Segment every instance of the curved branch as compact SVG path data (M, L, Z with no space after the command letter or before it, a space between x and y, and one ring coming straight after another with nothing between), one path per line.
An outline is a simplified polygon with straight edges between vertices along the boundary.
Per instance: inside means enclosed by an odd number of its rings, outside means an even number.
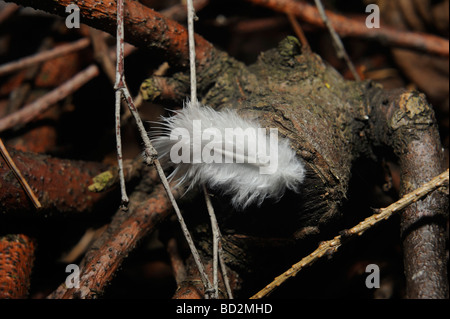
M187 32L185 28L176 22L165 18L162 14L158 13L151 9L136 1L127 1L125 4L125 19L124 23L125 33L125 40L131 44L141 48L156 50L173 65L184 68L189 65L188 41ZM65 10L68 5L75 4L80 8L81 21L86 24L93 27L107 32L114 36L116 35L116 1L112 0L97 1L93 0L43 0L39 1L25 0L13 0L18 4L39 9L65 17L67 16ZM195 37L196 47L197 66L200 70L207 66L214 57L217 52L213 45L197 34Z

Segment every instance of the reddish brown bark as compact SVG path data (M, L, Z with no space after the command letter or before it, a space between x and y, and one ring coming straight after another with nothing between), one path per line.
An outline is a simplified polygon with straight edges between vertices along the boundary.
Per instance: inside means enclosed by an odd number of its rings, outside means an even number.
M144 200L136 200L136 195L131 197L129 211L125 212L119 210L116 214L107 233L109 234L109 238L89 256L89 260L83 264L80 275L80 288L67 289L64 284L49 296L50 299L58 299L95 298L102 293L106 285L108 284L126 256L135 248L140 239L147 235L163 220L172 212L172 207L168 198L162 185L158 185Z
M417 105L394 103L388 109L383 99L367 98L370 86L365 84L360 87L343 81L334 71L326 69L322 61L313 55L301 54L294 40L290 39L277 49L262 55L258 65L248 68L230 59L210 71L210 77L215 79L201 85L218 84L209 87L205 99L214 107L228 108L234 107L261 119L264 126L280 128L280 132L291 140L307 164L321 179L308 197L318 199L328 206L312 206L316 215L310 218L301 230L310 235L321 231L321 226L331 223L347 194L352 164L371 143L388 145L400 157L403 171L402 182L404 189L427 181L440 171L439 143L433 122L434 116L424 101L418 101ZM421 296L441 297L447 279L442 269L445 259L442 255L442 227L430 227L427 217L432 217L442 210L443 204L439 194L433 194L425 205L419 203L405 214L402 225L405 239L406 265L417 263L417 271L406 271L413 289L418 288ZM142 207L143 218L138 222L126 220L115 229L110 238L86 265L81 292L61 291L55 293L54 297L95 297L98 292L102 291L126 253L134 247L136 241L128 236L140 238L146 232L139 228L150 227L152 217L144 212L149 207ZM126 18L126 39L139 46L161 51L175 65L185 67L188 61L186 32L182 27L164 19L152 11L135 2L127 2L129 6ZM76 1L87 23L115 34L115 1ZM200 67L204 69L212 59L217 62L215 51L210 44L198 37L197 46ZM64 15L63 10L68 1L46 1L37 2L29 1L17 1ZM168 208L158 204L137 200L161 212ZM423 279L417 276L421 269L432 275ZM252 264L239 255L239 260L244 266ZM413 116L417 122L412 125L404 122ZM400 93L392 93L393 101L402 98ZM430 254L426 250L429 242L433 243ZM420 50L431 50L419 44ZM360 29L351 27L349 31L356 32ZM373 138L366 140L365 133ZM441 53L448 55L448 41L447 50ZM298 99L302 95L309 99ZM421 157L420 161L414 162L417 157ZM263 3L275 3L270 0ZM288 3L280 0L276 3Z
M405 47L449 57L449 40L440 37L424 33L403 31L384 26L378 29L370 29L366 27L364 20L355 20L326 10L327 16L337 33L344 37L360 37L375 40L395 46ZM322 19L316 7L307 3L302 1L284 0L247 0L253 3L264 6L277 11L287 13L291 13L308 23L321 27L325 27Z
M9 235L0 238L0 299L21 299L27 297L30 284L30 278L32 270L34 258L35 244L33 240L25 235L21 234L19 235Z
M158 13L136 1L127 1L125 4L125 19L124 23L125 33L125 41L141 48L145 48L153 50L157 50L174 65L181 67L186 67L189 65L188 42L187 32L185 28L176 22L165 18L162 14ZM15 0L15 3L26 6L31 6L36 9L41 9L48 12L66 16L65 10L68 5L75 4L80 8L82 22L93 27L101 29L115 36L116 32L116 16L117 14L116 1L110 0L99 1L89 0L85 1L61 0L54 1L50 0L44 0L39 2L27 0ZM207 66L209 62L217 53L213 45L197 34L195 38L196 46L196 56L199 70Z
M106 196L107 192L98 193L90 192L87 187L92 183L92 178L111 168L103 164L91 162L64 160L47 156L30 153L25 153L9 149L10 154L19 169L31 187L41 203L45 211L52 210L56 210L60 212L77 212L90 211L93 209L93 205ZM3 213L22 211L34 210L33 205L22 188L12 172L0 156L0 208Z
M200 275L197 269L193 258L189 258L186 262L187 263L186 267L187 273L186 277L178 286L177 290L172 298L175 299L204 299L205 295L204 288L201 281ZM231 269L227 267L227 273L229 278L230 288L233 293L241 283L241 280L237 274ZM219 269L219 299L228 299L225 286L221 271ZM213 268L212 259L208 259L205 265L205 269L208 275L212 278Z

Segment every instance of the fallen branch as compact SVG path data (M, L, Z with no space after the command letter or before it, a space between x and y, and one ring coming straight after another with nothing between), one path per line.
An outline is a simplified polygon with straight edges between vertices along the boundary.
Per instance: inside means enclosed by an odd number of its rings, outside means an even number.
M363 20L357 20L346 17L327 10L326 14L332 25L338 34L342 37L355 37L379 41L388 45L409 48L447 57L449 56L449 40L433 35L416 32L407 32L384 26L378 29L371 29L367 28ZM283 0L246 0L255 4L267 7L278 12L291 13L308 23L322 28L326 27L316 7L313 6L303 1Z
M187 67L189 63L189 55L187 50L188 44L188 39L186 29L176 22L166 18L161 14L145 6L137 1L128 1L125 6L124 30L126 41L140 48L149 49L160 53L163 59L168 61L172 66L183 67ZM65 17L67 16L65 10L68 5L73 4L77 5L80 9L81 18L83 23L107 32L115 36L117 23L116 15L117 9L115 0L105 0L100 2L92 0L83 1L81 0L59 0L55 1L51 0L34 1L30 0L14 0L14 2L21 5L28 6ZM213 45L197 34L194 41L197 43L196 52L198 71L208 66L211 61L218 52Z
M22 174L27 180L42 206L42 211L36 211L37 215L57 211L61 213L66 212L88 212L92 210L96 203L107 197L108 193L116 188L118 181L115 177L117 168L98 163L58 159L48 156L21 152L10 148L9 153ZM23 211L35 211L34 207L21 186L1 157L0 158L0 178L2 185L0 189L0 208L3 213L11 213ZM100 189L90 191L89 186L93 183L94 177L106 171L111 171L111 177L108 184L108 191L98 192L106 189L105 185ZM125 164L125 173L128 180L138 174L133 164Z
M0 66L0 76L29 67L29 66L55 58L69 53L83 49L89 46L91 40L87 38L83 38L72 43L66 44L61 45L49 50L35 54L31 56L20 59L19 60L7 63Z
M100 71L97 65L92 64L69 80L37 100L25 106L19 110L5 117L0 119L0 133L17 125L23 125L27 123L56 103L71 94L75 92L81 87L92 79L99 75ZM125 54L129 54L135 49L129 45Z
M275 278L276 279L249 299L259 299L268 295L287 280L297 275L299 271L313 263L325 255L329 256L336 252L342 244L343 240L355 235L361 235L367 230L371 228L380 222L389 218L395 213L399 212L406 207L418 201L430 193L448 183L449 179L449 170L446 171L421 187L410 193L404 196L398 201L379 211L379 213L372 215L357 225L346 231L341 235L337 236L331 240L322 242L315 251L301 260L281 275Z
M55 291L46 298L52 299L76 299L95 298L102 294L106 286L111 280L113 276L122 263L124 259L135 247L141 239L155 229L157 225L173 212L171 204L162 185L158 185L151 194L147 195L144 201L142 198L136 199L132 194L128 213L119 209L112 220L110 227L108 227L113 229L104 231L108 234L108 240L104 241L100 246L90 253L87 261L82 263L80 271L80 288L68 288L63 284ZM121 227L117 227L116 221L118 221ZM175 192L175 196L180 195Z

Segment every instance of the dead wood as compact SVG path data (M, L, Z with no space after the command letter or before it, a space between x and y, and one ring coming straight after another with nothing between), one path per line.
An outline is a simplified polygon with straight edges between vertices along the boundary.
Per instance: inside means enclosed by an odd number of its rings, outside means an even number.
M379 145L387 147L398 157L402 172L401 189L405 193L421 185L444 170L442 150L432 109L423 96L415 92L387 92L368 81L358 83L344 80L337 72L309 50L302 51L300 43L292 36L281 42L278 48L262 53L256 63L248 67L216 49L207 41L197 35L198 91L202 101L218 110L226 108L236 109L242 116L258 119L263 126L278 128L280 136L289 138L308 169L308 179L300 195L289 194L279 203L265 203L261 209L247 212L246 216L237 218L223 199L217 198L214 205L219 208L218 217L224 233L240 234L238 245L225 235L224 250L229 254L228 263L239 278L255 278L258 272L252 271L268 254L283 251L278 247L271 250L266 246L261 252L250 238L296 238L296 243L321 238L341 212L341 206L345 203L354 162L361 157L377 158ZM440 192L436 192L410 207L402 214L402 233L409 298L445 298L448 294L443 234L448 199ZM158 51L176 67L183 69L188 65L187 36L184 28L134 1L126 4L125 40L140 47ZM90 265L83 278L83 291L80 297L89 297L93 294L86 289L98 284L103 287L125 254L134 247L135 241L126 239L127 227L137 227L128 224L118 231L114 247L126 247L111 251L104 245L96 259L106 258L112 262L108 267L99 269ZM80 7L84 23L115 34L115 1L74 1ZM207 248L211 246L207 222L200 217L189 221L195 227L194 236L204 249L204 258L208 260ZM73 1L20 1L16 2L64 15L64 7ZM160 93L161 97L180 97L189 85L187 75L178 72L171 78L177 80L176 85L170 85L177 94ZM157 212L167 211L168 207L155 204L150 211L142 205L144 223L148 223L153 208ZM148 97L155 97L158 90L151 82L142 88ZM158 195L157 201L163 201L161 193L151 195L144 203ZM53 295L75 297L74 291ZM143 236L148 225L142 230L138 236Z
M22 152L10 149L10 155L38 198L42 205L42 209L36 212L30 200L14 175L1 157L0 160L0 178L1 182L0 193L0 207L2 214L15 214L21 212L31 212L35 215L51 215L55 213L80 213L92 211L96 204L107 198L110 193L115 189L118 183L117 168L95 162L67 160L29 152ZM110 174L106 176L109 188L104 185L104 191L101 192L90 187L95 181L96 176L109 170ZM126 175L129 180L139 175L139 164L134 165L131 161L126 166Z

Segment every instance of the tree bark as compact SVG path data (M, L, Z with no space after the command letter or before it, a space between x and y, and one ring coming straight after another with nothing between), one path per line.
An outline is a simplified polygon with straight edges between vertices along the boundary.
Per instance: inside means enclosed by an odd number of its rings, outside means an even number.
M207 41L197 35L198 92L202 102L218 110L228 108L236 109L241 116L256 119L265 127L277 128L281 137L290 139L292 145L307 167L308 175L300 195L287 194L279 204L267 203L258 210L236 217L224 201L217 200L218 218L224 235L229 231L241 235L241 247L256 248L248 238L296 238L303 241L312 238L320 238L339 214L341 206L345 202L354 161L363 156L377 157L376 147L382 145L388 147L399 157L402 173L402 194L407 192L426 182L443 171L442 152L432 109L422 96L416 93L386 92L369 82L346 82L337 72L308 50L302 52L300 43L292 36L281 42L278 48L262 53L255 64L248 67L216 49ZM402 215L402 234L404 241L405 269L409 298L445 298L448 294L443 234L446 207L448 198L437 192L410 207ZM125 39L136 46L161 52L174 66L184 69L188 64L187 35L184 28L132 0L126 4ZM116 34L115 1L44 1L16 0L15 2L63 15L65 6L72 2L80 6L83 22L111 33ZM241 277L246 277L257 262L257 250L247 254L234 255L237 251L229 248L232 266ZM171 77L177 81L175 86L179 96L189 84L187 74L179 73ZM155 82L149 81L142 89L150 97L155 97ZM199 234L204 233L207 221L191 221ZM210 247L210 236L200 236L200 246ZM205 252L205 260L209 262L209 256ZM280 212L275 219L273 211ZM259 256L269 253L266 249ZM223 247L227 251L227 241ZM90 278L99 274L89 274Z
M372 133L377 143L389 146L399 158L401 170L401 195L406 194L445 170L444 155L439 136L433 109L427 102L424 95L417 92L394 91L389 93L378 91L372 101L377 107L373 108L372 121ZM423 200L409 206L401 215L401 233L403 244L405 275L407 282L407 298L448 298L449 289L447 276L445 232L448 217L447 213L448 199L442 192L436 191Z
M35 241L31 238L23 234L11 235L0 237L0 299L20 299L27 298L30 286L31 275L34 259L34 255L36 247Z

